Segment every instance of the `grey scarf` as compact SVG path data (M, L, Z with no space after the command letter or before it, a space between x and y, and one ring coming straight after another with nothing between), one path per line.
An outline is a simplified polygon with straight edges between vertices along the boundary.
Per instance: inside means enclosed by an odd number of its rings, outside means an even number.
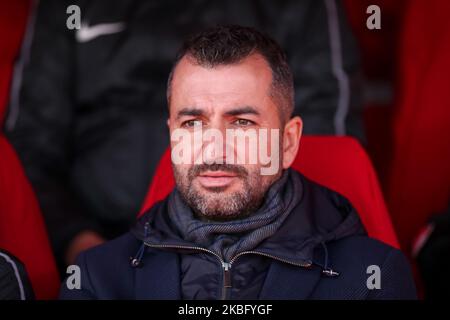
M241 252L255 249L261 242L274 234L282 224L286 218L301 200L302 190L302 183L299 174L290 169L284 172L280 179L275 182L269 189L264 199L261 207L254 213L248 217L234 221L222 222L207 222L199 220L184 201L176 188L170 195L168 205L168 211L169 217L184 239L191 242L197 246L203 247L213 251L220 255L224 261L229 261L236 255Z

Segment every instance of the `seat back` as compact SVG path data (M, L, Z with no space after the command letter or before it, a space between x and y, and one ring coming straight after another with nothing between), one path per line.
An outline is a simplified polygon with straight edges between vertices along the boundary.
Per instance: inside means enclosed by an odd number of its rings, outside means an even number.
M405 16L405 21L399 44L398 84L397 101L393 122L393 157L391 163L387 194L387 201L401 245L405 252L410 253L413 240L432 215L447 210L450 199L450 92L448 84L450 80L450 22L446 15L450 7L450 1L409 1Z
M13 149L4 137L0 135L0 248L4 249L12 254L22 261L27 271L37 299L52 299L56 298L59 290L60 282L58 273L39 206L31 186L27 179L18 159Z
M30 9L31 1L27 0L20 0L16 1L0 1L0 140L0 248L7 250L22 261L27 271L37 299L49 299L56 298L59 290L60 282L54 258L50 246L41 212L32 188L13 149L1 132L5 115L6 104L9 96L12 72L14 63L19 51Z

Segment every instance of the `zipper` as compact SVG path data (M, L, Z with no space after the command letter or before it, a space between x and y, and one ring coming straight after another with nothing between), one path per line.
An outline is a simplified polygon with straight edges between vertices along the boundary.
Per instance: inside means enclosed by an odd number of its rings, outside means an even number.
M228 293L231 288L232 288L231 281L231 270L230 272L231 267L231 263L223 262L222 265L223 273L223 277L222 296L222 300L226 300L228 297Z
M237 258L243 255L248 254L252 254L259 255L273 259L285 263L296 266L301 267L309 268L312 264L312 262L299 263L291 261L281 258L268 254L256 251L245 251L240 253L235 256L230 260L230 264L233 264Z
M158 248L169 248L180 249L195 250L205 252L213 255L220 261L222 268L223 275L221 300L226 300L228 292L231 287L231 264L224 261L220 255L213 251L202 247L178 245L153 244L144 241L144 244L149 247Z
M218 258L222 265L225 263L223 259L222 259L220 255L213 251L202 247L189 246L179 245L174 245L156 244L152 244L144 241L144 244L149 247L158 248L170 248L179 249L196 250L206 252L212 254Z
M300 263L294 262L281 258L268 254L256 251L245 251L238 254L233 257L229 262L225 262L220 255L213 251L202 247L178 245L154 244L149 243L144 241L144 244L149 247L156 248L167 248L180 249L195 250L205 252L213 255L220 261L223 273L223 278L222 293L221 300L227 300L229 290L232 288L231 279L231 268L233 263L241 256L251 254L258 255L270 258L281 262L300 267L308 268L313 264L310 262L304 263Z

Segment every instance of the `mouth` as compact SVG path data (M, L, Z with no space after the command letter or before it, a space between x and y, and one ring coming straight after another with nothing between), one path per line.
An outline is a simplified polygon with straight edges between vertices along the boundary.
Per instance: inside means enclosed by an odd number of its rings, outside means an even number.
M217 188L221 187L221 188L230 186L237 178L238 180L238 175L234 173L226 171L208 171L204 172L197 176L199 183L205 188Z

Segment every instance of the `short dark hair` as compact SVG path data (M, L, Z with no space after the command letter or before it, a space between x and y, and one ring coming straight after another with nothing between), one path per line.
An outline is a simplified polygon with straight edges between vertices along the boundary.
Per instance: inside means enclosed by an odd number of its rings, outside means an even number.
M210 28L206 30L188 37L178 52L168 80L167 89L167 99L170 104L171 86L174 70L181 59L185 56L191 57L198 65L210 68L220 65L226 65L238 63L249 56L256 53L261 55L267 62L271 69L272 73L272 85L269 93L280 110L281 119L286 120L291 117L294 107L294 93L293 76L287 61L286 55L281 48L273 39L251 27L246 27L235 25L223 25Z

